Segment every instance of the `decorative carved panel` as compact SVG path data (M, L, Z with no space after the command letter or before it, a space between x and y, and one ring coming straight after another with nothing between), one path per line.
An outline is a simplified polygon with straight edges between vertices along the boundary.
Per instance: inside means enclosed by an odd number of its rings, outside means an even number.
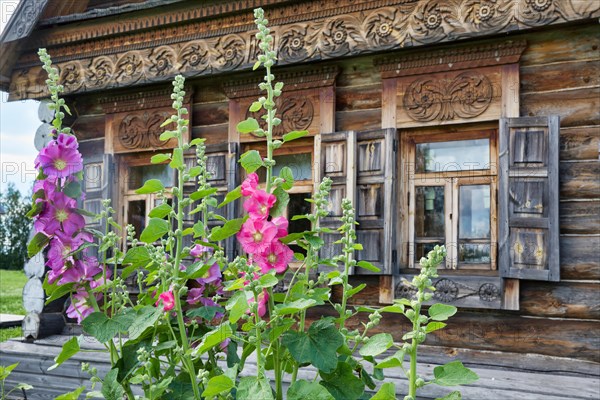
M384 7L376 0L358 2L349 0L337 1L330 0L277 5L266 9L275 39L279 66L378 52L405 47L413 47L477 37L503 32L518 31L553 24L600 17L600 3L575 0L481 0L451 0L391 1ZM200 9L194 4L193 8L145 16L132 15L130 21L101 23L83 29L79 25L55 31L46 29L31 40L31 48L49 47L64 79L67 94L170 80L179 72L191 76L216 74L236 69L250 70L255 61L257 48L252 14L247 4L238 8ZM46 93L36 93L37 89L19 88L15 83L20 74L26 73L28 81L43 86L38 59L34 51L28 51L19 59L11 80L11 99L45 97ZM247 13L240 14L239 10L247 7Z

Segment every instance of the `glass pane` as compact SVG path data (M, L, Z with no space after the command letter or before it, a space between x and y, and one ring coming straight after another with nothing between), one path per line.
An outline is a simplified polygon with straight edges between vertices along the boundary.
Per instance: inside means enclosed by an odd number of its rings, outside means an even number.
M289 194L290 198L287 209L289 222L288 233L295 233L307 231L311 229L311 224L309 220L303 219L291 221L292 216L306 214L311 212L311 204L304 200L310 198L310 193L298 193L296 194ZM299 246L295 245L291 245L290 248L295 252L305 254L307 252Z
M166 164L161 164L159 165L148 165L132 167L129 168L129 179L128 186L129 190L135 190L141 187L144 183L146 181L150 179L157 179L161 181L165 187L170 187L174 186L174 171Z
M490 244L466 243L461 243L459 246L459 252L458 259L459 263L478 263L478 264L491 262L490 251Z
M136 234L136 238L140 239L139 238L141 233L146 225L146 200L136 200L128 202L127 220L126 223L134 226Z
M312 156L308 153L303 153L301 154L296 154L276 156L273 157L277 164L273 167L273 172L274 176L279 176L282 168L287 166L292 170L293 176L295 181L304 180L312 180ZM259 176L259 181L263 183L266 179L266 172L264 168L262 168L256 172Z
M440 246L445 244L442 242L438 243L416 243L415 246L415 267L419 269L419 260L424 257L427 257L427 254L434 249L435 246L438 245ZM445 264L445 260L444 260L441 266L442 268Z
M459 239L485 239L490 238L490 185L464 185L460 186L459 199Z
M443 238L445 234L444 195L444 186L417 186L415 189L415 238L430 238L434 237Z
M472 170L489 169L490 156L489 153L489 139L476 139L474 140L469 140L442 142L422 143L416 145L416 172L441 172L467 170Z

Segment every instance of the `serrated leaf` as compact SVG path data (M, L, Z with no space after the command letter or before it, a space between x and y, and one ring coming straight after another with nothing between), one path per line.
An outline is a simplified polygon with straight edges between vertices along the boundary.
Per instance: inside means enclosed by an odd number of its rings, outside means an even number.
M381 333L373 336L369 339L369 341L360 348L359 353L361 355L364 357L369 356L376 356L384 352L388 349L393 345L393 339L391 335L387 333Z
M446 324L442 322L432 321L433 322L429 322L426 327L426 333L430 333L443 328L447 325Z
M276 305L275 308L277 314L280 315L293 314L311 307L317 304L317 301L313 299L301 299L290 302Z
M78 400L83 392L86 388L85 386L81 386L79 387L73 391L57 396L54 400Z
M59 299L73 291L73 286L76 284L72 282L61 285L57 285L54 290L50 293L48 292L46 293L48 296L45 302L46 306L47 305L56 300Z
M140 194L149 194L156 193L162 190L164 190L164 186L160 180L156 179L150 179L145 182L143 186L135 191L135 193Z
M402 366L403 362L404 355L404 351L400 350L393 355L386 358L382 360L377 364L375 366L376 368L381 369L390 368L394 368Z
M359 378L354 375L354 371L351 365L345 362L338 362L335 370L331 373L327 373L321 372L321 376L323 380L320 384L324 386L333 396L337 400L357 400L363 396L365 384Z
M244 291L241 291L234 294L228 301L225 309L229 311L229 322L235 323L245 314L249 307L246 295Z
M250 173L254 172L264 165L262 158L257 150L251 150L241 155L239 162L246 171L246 172Z
M267 379L253 376L248 376L240 379L237 390L236 397L239 400L273 400L272 389Z
M157 154L152 156L151 159L151 163L154 164L162 163L171 159L171 155L170 154L166 154L162 153L164 154Z
M282 137L284 143L287 142L301 138L309 134L309 132L305 130L301 131L292 131L288 133L283 135L283 139Z
M148 225L142 232L140 236L140 240L145 243L152 243L164 236L168 232L170 227L168 221L163 219L157 218L150 218Z
M264 289L275 286L279 283L279 281L276 277L271 274L265 274L259 278L259 284L258 289Z
M394 383L388 382L383 384L377 393L372 397L371 396L371 400L396 400L396 391Z
M127 266L122 272L122 278L125 279L136 269L139 268L144 267L149 264L152 260L149 253L147 248L143 246L137 246L135 247L131 247L127 252L122 262L123 265Z
M224 375L219 375L211 378L206 385L206 389L202 392L202 396L206 398L211 398L226 392L228 392L235 386L233 381L228 377Z
M147 305L143 307L135 312L135 316L131 325L128 332L130 341L134 340L141 336L144 331L150 327L154 326L157 320L163 315L163 311L159 308Z
M122 400L124 394L124 390L117 380L118 369L113 369L107 373L103 381L102 388L102 394L106 400Z
M287 395L287 400L334 400L334 397L329 393L325 387L316 382L309 382L305 380L298 380L292 385L288 388Z
M85 332L95 337L100 343L105 343L112 339L120 332L124 332L128 330L133 322L135 317L135 312L131 310L129 312L118 314L111 318L100 312L95 312L86 317L82 322L82 326Z
M337 350L344 342L344 338L332 321L328 319L314 321L306 332L288 331L282 335L282 342L288 349L295 360L300 363L310 363L320 370L327 372L333 371L337 365Z
M229 323L226 323L221 325L214 330L204 335L203 339L196 349L196 354L199 355L203 354L212 348L218 345L222 342L228 338L232 336L233 332Z
M243 134L247 133L251 133L255 131L260 127L258 122L256 119L252 118L247 118L247 119L238 123L236 127L237 131Z

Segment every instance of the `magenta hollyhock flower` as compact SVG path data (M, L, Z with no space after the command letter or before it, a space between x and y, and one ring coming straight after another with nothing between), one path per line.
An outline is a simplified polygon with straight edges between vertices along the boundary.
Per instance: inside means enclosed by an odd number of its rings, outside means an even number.
M250 216L250 218L257 219L265 219L269 216L269 211L276 201L276 196L268 193L262 190L255 190L253 194L249 198L244 201L243 206Z
M94 311L93 307L88 301L88 293L83 289L79 289L76 293L72 294L72 300L70 305L66 311L68 317L77 319L77 323L81 324L82 320L84 319ZM99 299L98 294L95 298Z
M250 218L242 225L240 232L238 232L237 237L244 251L250 254L257 254L265 250L274 239L277 233L277 227L271 222L264 220L257 220Z
M227 348L230 342L231 342L230 338L228 338L226 339L220 343L219 347L222 351L227 352Z
M214 263L207 271L202 277L197 279L198 282L201 283L205 284L209 283L213 283L221 278L222 276L220 269L217 263Z
M63 178L83 170L83 165L82 156L76 148L66 147L57 141L52 141L44 148L39 153L35 161L36 168L41 167L46 176L53 176Z
M65 148L73 149L77 149L78 147L78 143L76 137L73 135L61 133L62 134L59 134L56 140L57 143Z
M255 261L261 269L264 274L273 269L278 273L284 273L289 263L293 258L294 253L289 247L278 240L275 240L262 252L254 256Z
M258 175L255 173L250 173L244 181L241 186L241 194L244 196L249 196L253 194L258 184Z
M272 219L271 221L277 228L278 229L276 238L277 237L278 238L284 237L288 235L288 227L289 223L287 219L283 216L279 216Z
M262 293L258 295L258 314L261 318L265 315L267 308L267 304L269 297L268 292L264 288Z
M195 288L190 289L187 294L187 300L186 300L188 304L197 304L200 300L202 297L205 290L205 286L203 284L202 286Z
M199 258L205 253L209 253L213 250L209 247L198 244L195 244L190 250L190 254L192 257Z
M175 305L175 300L172 291L166 291L168 292L164 292L159 295L159 299L158 299L155 304L157 307L162 300L164 312L165 311L169 311L173 309Z
M74 261L73 257L69 254L77 249L86 242L92 242L93 240L92 235L87 232L80 232L72 237L66 234L61 231L57 231L55 236L51 240L47 256L48 256L47 266L53 269L62 268L66 261Z
M76 201L60 192L56 192L47 204L34 225L37 232L42 232L49 236L54 235L58 230L62 229L65 234L72 235L77 231L81 229L85 226L85 219L75 211Z

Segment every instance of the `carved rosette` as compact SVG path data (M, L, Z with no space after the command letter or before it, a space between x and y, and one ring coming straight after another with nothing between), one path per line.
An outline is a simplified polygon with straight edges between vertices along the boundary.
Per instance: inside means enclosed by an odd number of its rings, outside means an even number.
M115 78L118 83L130 83L138 81L143 76L143 58L139 52L135 51L131 51L126 53L119 58L116 64L116 71Z
M130 114L123 118L119 125L118 139L120 143L124 148L137 150L144 149L159 148L164 146L166 142L160 140L160 136L164 129L159 126L171 115L166 111L154 112L144 111L143 112Z
M192 71L200 73L206 70L209 66L209 52L206 43L203 41L198 40L189 43L183 47L179 54L179 63L181 66L180 70L183 72Z
M448 20L454 19L452 15L454 8L445 1L430 1L422 4L416 8L420 11L413 14L410 29L412 32L411 38L419 42L426 43L435 42L446 36L446 31L444 28L449 25Z
M78 61L68 63L61 68L60 73L60 81L61 83L67 91L76 91L82 87L83 83L83 79L84 75L82 66Z
M494 282L470 282L457 279L444 277L433 281L433 285L436 289L433 293L433 302L439 302L448 303L486 308L496 308L500 306L502 296L502 292L499 286ZM403 298L412 299L417 290L404 279L396 285L394 293L395 298Z
M231 34L223 37L219 39L215 46L216 55L215 53L214 65L217 69L225 71L230 70L240 65L244 59L246 48L246 43L244 39L238 35Z
M472 118L482 114L490 105L493 95L493 87L488 78L479 72L464 72L451 79L433 79L426 77L416 79L409 86L404 95L403 103L407 113L413 120L423 122L438 120L444 121L459 118Z
M274 137L279 138L284 134L291 131L296 131L307 130L312 124L314 116L314 107L310 98L305 96L297 95L284 95L276 99L276 107L279 111L282 122L279 126L274 127L273 132ZM259 123L263 129L266 129L266 122L261 118L265 113L263 109L261 112L247 112L246 118L251 117L255 118Z
M308 49L309 45L305 40L306 39L307 27L303 25L294 25L291 26L283 32L279 41L279 51L278 56L291 62L299 62L309 58L310 54Z
M309 42L317 43L317 47L320 51L323 58L330 58L343 56L351 53L353 49L364 47L366 41L362 35L359 22L352 16L345 16L345 17L334 19L326 23L324 28L309 38Z
M561 17L553 0L525 0L518 2L518 7L516 11L519 16L519 20L526 25L532 26L552 23Z
M480 31L495 32L500 31L505 28L511 17L510 10L512 6L511 2L507 1L479 0L471 0L465 4L461 17L461 23L471 31Z
M397 44L398 37L402 35L402 29L405 24L402 20L404 17L400 8L383 8L369 15L365 21L364 32L368 45L379 48L386 48Z
M86 71L87 80L89 85L95 87L103 87L110 83L113 78L114 70L114 66L113 62L110 57L106 56L101 56L92 61L91 65L89 67Z
M166 76L172 74L174 71L174 65L177 57L174 51L171 47L167 46L160 46L152 51L149 58L149 71L151 75L160 76Z

